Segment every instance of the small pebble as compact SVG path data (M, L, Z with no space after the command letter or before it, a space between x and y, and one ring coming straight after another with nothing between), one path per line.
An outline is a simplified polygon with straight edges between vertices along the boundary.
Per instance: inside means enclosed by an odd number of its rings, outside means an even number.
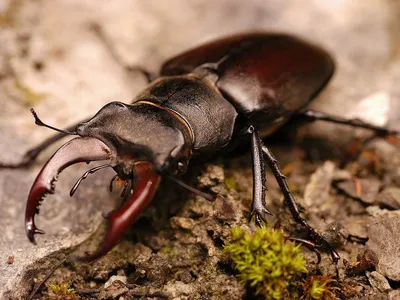
M112 285L114 281L118 280L119 281L123 282L125 285L127 282L127 277L125 276L119 276L113 275L115 276L111 276L109 280L104 284L104 288L106 289Z
M8 256L7 260L7 264L13 264L15 259L14 260L14 256L13 255L9 255L11 256Z
M194 226L195 226L195 222L194 220L190 218L180 217L173 217L170 219L170 223L173 229L174 228L179 228L187 230L193 230Z

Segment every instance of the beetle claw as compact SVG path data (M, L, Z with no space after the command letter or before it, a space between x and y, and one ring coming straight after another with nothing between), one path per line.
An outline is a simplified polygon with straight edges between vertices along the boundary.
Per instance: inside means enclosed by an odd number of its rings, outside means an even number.
M31 189L28 197L25 215L25 223L26 233L29 239L33 243L35 243L35 234L44 234L44 232L36 227L34 217L39 211L39 206L47 194L54 193L55 187L55 183L58 178L58 174L67 167L75 163L82 162L88 162L92 161L105 160L110 158L110 150L104 143L97 139L93 138L75 138L62 146L49 160L39 173Z
M44 231L40 229L35 227L35 225L31 226L27 226L27 232L28 238L30 241L32 243L36 245L35 234L45 234L45 232Z
M265 207L260 208L262 209L253 208L249 218L249 221L250 223L253 218L254 217L256 225L260 227L267 223L266 215L272 215L272 213Z
M74 257L74 260L85 262L97 259L105 255L109 251L118 243L126 229L131 225L134 220L147 205L153 197L160 181L160 176L153 170L153 166L150 162L140 161L134 165L135 183L135 188L130 198L124 203L120 209L113 211L107 216L108 224L108 229L103 241L99 247L94 253L81 257Z

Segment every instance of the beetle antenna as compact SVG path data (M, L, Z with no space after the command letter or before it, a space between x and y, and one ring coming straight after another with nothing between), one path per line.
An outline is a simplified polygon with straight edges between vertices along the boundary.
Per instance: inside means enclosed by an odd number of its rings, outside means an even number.
M35 119L35 124L37 125L46 127L53 130L57 131L61 133L72 135L78 135L76 131L72 132L74 131L63 130L53 127L42 122L33 108L31 108L30 111L34 117Z
M70 192L70 196L72 197L78 188L81 182L88 177L89 174L92 174L99 170L103 169L111 166L108 164L104 164L106 165L101 165L93 168L84 173L78 180L74 185L71 190Z

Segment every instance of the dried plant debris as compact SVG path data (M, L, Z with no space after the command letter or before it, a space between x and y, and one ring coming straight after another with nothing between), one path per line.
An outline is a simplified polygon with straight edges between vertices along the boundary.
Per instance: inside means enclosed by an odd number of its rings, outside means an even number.
M337 281L327 276L311 276L305 281L303 285L303 290L304 288L303 295L299 298L302 300L311 300L315 299L328 300L337 300L341 299L336 296L339 289Z

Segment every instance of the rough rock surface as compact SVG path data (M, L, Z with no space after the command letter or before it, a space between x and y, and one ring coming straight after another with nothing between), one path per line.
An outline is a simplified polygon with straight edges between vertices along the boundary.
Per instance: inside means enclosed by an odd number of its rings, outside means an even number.
M374 271L372 272L368 272L366 273L369 281L370 283L373 287L381 292L385 292L391 290L389 283L385 277L381 274L378 272Z
M383 218L370 225L368 229L368 235L369 239L366 246L375 253L379 261L376 267L377 271L389 279L395 281L400 281L400 217L394 217L390 218Z
M385 189L382 192L377 195L376 200L377 204L381 205L382 206L397 210L400 209L400 188L396 187L389 187Z
M323 203L327 200L331 186L334 173L335 169L335 165L332 161L327 161L320 167L316 171L311 177L310 180L305 189L304 196L304 202L309 210L318 210Z

